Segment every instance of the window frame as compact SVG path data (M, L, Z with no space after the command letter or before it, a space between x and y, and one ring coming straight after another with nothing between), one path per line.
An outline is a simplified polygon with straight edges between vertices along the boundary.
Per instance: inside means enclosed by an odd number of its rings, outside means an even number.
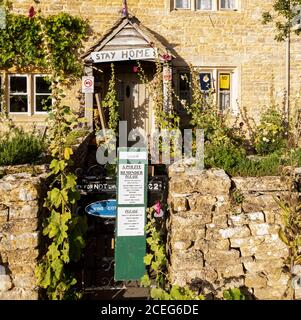
M15 74L11 73L13 74L8 74L8 85L7 98L8 113L14 115L26 115L30 116L31 114L31 104L30 87L30 83L29 79L30 75L28 74ZM13 96L27 96L27 112L12 112L10 109L10 97ZM26 94L22 93L11 93L11 83L10 79L13 77L21 77L26 78L26 82L27 92Z
M197 6L197 0L188 0L189 6L189 8L181 8L176 6L176 0L171 1L173 2L169 2L170 10L171 11L188 11L188 10L196 12L235 12L240 11L240 2L239 0L235 0L235 7L234 9L226 8L222 8L221 5L221 0L211 0L212 4L212 9L198 9Z
M216 0L211 0L211 7L213 8L209 9L201 9L197 8L197 0L191 0L195 2L195 10L198 12L208 12L217 11L217 4Z
M221 5L221 0L216 1L218 2L218 10L221 11L225 11L229 12L238 11L238 0L234 0L235 2L235 8L231 9L233 8L222 8Z
M46 77L49 75L45 74L33 74L33 85L32 89L33 89L32 93L33 101L33 114L36 115L46 115L49 113L46 111L37 111L36 108L36 96L45 96L46 94L41 93L37 93L36 90L36 78L39 77ZM50 91L49 96L53 95L52 94ZM53 104L53 99L51 99L51 103Z
M173 3L173 9L176 10L192 10L192 1L196 1L194 0L187 0L189 4L189 7L187 8L180 8L176 6L176 1L178 0L174 0Z
M240 94L240 68L237 66L194 66L195 70L198 74L198 78L201 73L210 73L212 78L211 79L211 88L213 96L212 98L216 106L221 113L229 111L232 115L237 115L239 112L238 108L236 104L238 102L239 104ZM220 109L220 92L221 94L220 85L220 74L225 74L230 74L230 100L229 98L230 103L229 107L224 110ZM190 74L190 80L191 76L189 69L179 67L181 68L177 68L177 83L176 87L178 96L180 97L180 75L186 73ZM192 91L190 87L190 104L192 101ZM199 82L200 90L201 88L201 83ZM202 91L204 95L207 93Z

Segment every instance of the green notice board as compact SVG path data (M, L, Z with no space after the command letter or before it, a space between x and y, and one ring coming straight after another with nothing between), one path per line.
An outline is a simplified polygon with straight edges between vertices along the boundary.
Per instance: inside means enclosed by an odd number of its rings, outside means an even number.
M116 236L115 259L115 275L114 277L116 281L128 281L139 280L145 273L145 266L143 261L146 251L146 240L145 229L146 219L147 197L148 169L148 153L146 148L118 148L118 155L117 202L117 217Z

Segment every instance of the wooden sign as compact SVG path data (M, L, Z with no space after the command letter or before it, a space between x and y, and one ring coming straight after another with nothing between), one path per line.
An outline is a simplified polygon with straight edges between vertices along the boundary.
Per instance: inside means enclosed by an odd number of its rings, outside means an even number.
M119 61L136 60L147 60L156 58L156 50L153 48L138 48L136 49L132 49L114 50L98 52L92 52L91 55L92 59L94 63L109 62Z
M146 240L145 229L146 219L147 197L148 184L147 179L148 154L146 149L142 148L118 148L118 173L117 204L118 202L117 215L116 246L115 253L115 281L130 281L139 280L145 273L144 257L146 252Z

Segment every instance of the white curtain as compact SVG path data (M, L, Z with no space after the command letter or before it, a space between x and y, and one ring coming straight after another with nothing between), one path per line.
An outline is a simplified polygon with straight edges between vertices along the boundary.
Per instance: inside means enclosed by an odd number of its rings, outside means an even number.
M190 0L176 0L176 8L190 8Z
M236 5L236 0L221 0L221 8L226 9L235 9Z
M197 0L197 9L202 10L212 10L212 0Z

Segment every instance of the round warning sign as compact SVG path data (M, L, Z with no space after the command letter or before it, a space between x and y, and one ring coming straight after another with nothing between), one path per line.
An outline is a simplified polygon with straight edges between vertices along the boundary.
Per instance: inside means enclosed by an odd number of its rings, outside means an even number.
M94 93L94 77L90 76L85 76L87 77L83 77L82 82L82 92L85 93Z

